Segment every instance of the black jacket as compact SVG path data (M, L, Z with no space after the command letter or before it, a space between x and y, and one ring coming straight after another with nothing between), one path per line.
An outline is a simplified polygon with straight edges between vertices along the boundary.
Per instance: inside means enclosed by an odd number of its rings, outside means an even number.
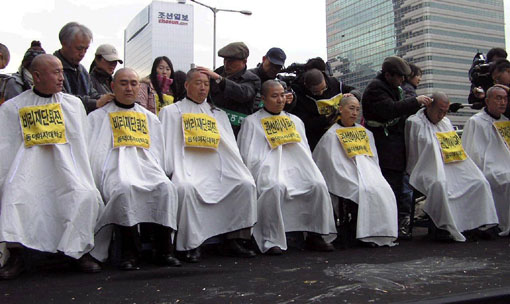
M327 90L320 96L314 96L305 86L302 77L297 79L292 86L293 89L297 97L296 105L291 112L300 118L304 124L308 142L312 151L315 147L320 139L329 128L330 126L336 122L326 115L321 115L318 110L316 100L329 99L341 93L352 93L359 99L361 94L355 88L339 82L336 78L324 75L327 85Z
M260 88L260 79L254 74L245 69L227 78L224 72L224 67L222 66L214 71L225 78L218 84L213 80L211 81L210 90L210 100L215 106L248 115L252 114L254 110L254 103L255 97ZM237 134L241 126L233 126L234 133Z
M71 94L79 98L83 103L87 114L96 109L96 101L100 98L100 94L94 89L91 83L90 77L87 71L84 66L80 64L76 66L71 65L61 54L59 50L56 50L53 55L60 59L62 63L64 71L64 85L63 92Z
M100 94L105 94L112 93L111 87L112 77L112 76L96 67L91 71L90 75L91 83L94 89Z
M405 128L405 121L407 117L415 113L420 109L420 105L415 97L402 98L398 87L393 87L384 79L384 74L380 73L376 78L371 81L365 90L362 99L362 107L363 115L367 125L366 128L373 132L374 137L379 159L379 163L381 168L399 171L405 171L406 165L406 157L405 138L404 134ZM387 127L376 127L370 126L370 121L374 121L380 123L387 123L399 119L395 123Z

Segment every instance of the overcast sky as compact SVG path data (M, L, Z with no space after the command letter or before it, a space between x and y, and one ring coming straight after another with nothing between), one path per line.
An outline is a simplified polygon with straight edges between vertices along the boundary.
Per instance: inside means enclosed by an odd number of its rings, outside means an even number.
M96 49L100 44L107 43L113 44L117 49L119 54L123 54L124 30L133 17L152 1L150 0L19 0L2 0L2 16L0 20L0 41L10 48L11 60L9 65L3 72L15 72L32 40L40 40L46 52L51 53L60 48L58 33L63 25L70 21L76 21L85 25L93 31L94 39L82 63L87 69L92 61ZM294 62L304 62L308 58L320 56L326 59L325 1L321 0L307 1L278 0L201 0L212 7L252 11L254 15L248 16L237 13L217 12L217 49L233 41L244 41L250 49L249 68L256 66L268 49L274 46L282 47L287 54L287 64ZM212 67L213 14L210 10L192 3L195 7L195 64ZM222 59L217 57L216 66L222 65ZM173 0L168 0L164 2L178 2Z
M11 54L11 62L3 72L15 72L32 40L40 40L47 53L51 53L60 48L58 33L62 26L70 21L76 21L89 27L95 35L83 63L88 69L98 45L105 43L113 44L122 55L123 53L123 31L133 17L152 1L150 0L2 0L2 16L0 20L0 41L9 47ZM202 2L218 8L223 8L253 11L253 16L247 16L236 13L218 12L217 17L217 49L233 41L244 41L250 49L248 64L250 68L255 66L270 47L277 46L285 50L288 58L286 64L305 61L309 58L319 56L326 59L325 0L302 1L294 0L202 0ZM195 8L195 64L212 67L212 58L213 14L209 9L193 4ZM505 1L505 11L510 12L510 1ZM222 64L221 58L217 58L217 67ZM510 29L506 25L506 32L510 34ZM510 41L507 33L507 46ZM178 2L172 0L167 2Z

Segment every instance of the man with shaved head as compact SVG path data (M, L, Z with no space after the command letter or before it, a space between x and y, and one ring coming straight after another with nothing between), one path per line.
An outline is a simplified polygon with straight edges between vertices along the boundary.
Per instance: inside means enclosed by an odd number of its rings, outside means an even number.
M396 199L390 186L383 176L379 167L378 156L372 133L356 122L360 113L360 103L355 96L348 96L341 99L339 106L340 120L331 127L320 140L313 152L313 157L325 179L334 204L334 208L340 223L338 228L344 247L350 247L356 239L369 246L393 246L397 236L397 210Z
M183 100L163 108L159 114L165 135L165 171L177 187L179 196L178 231L176 239L176 249L184 261L197 263L200 259L200 246L208 239L215 236L223 240L220 251L225 255L249 258L256 256L255 252L244 247L243 240L251 240L251 228L256 221L256 188L253 178L243 162L228 118L225 112L213 106L207 98L210 86L210 78L202 68L188 70L185 83L187 97Z
M0 162L0 179L1 191L0 214L0 242L15 243L22 245L11 248L11 257L6 265L0 269L0 278L9 279L17 276L25 269L21 251L24 247L47 252L60 252L78 260L78 267L85 272L98 272L101 268L88 253L94 246L94 228L103 206L101 197L95 186L89 161L86 142L87 127L86 114L81 102L78 98L61 92L64 78L62 64L56 56L44 54L35 57L30 68L34 81L34 88L23 93L3 104L0 108L0 151L2 155Z
M437 92L432 95L432 102L407 119L405 129L405 136L407 152L407 171L410 175L410 184L417 190L426 195L427 199L424 210L430 217L432 221L429 232L433 238L440 240L446 240L465 241L467 237L471 238L476 236L489 237L492 229L498 222L493 198L491 194L490 186L483 174L464 150L460 139L446 115L450 103L448 97L445 93Z
M462 138L462 143L466 151L483 173L490 184L499 220L500 235L505 236L509 235L510 229L510 154L509 146L510 142L510 120L503 114L507 107L507 96L509 88L501 85L497 85L488 89L484 107L482 111L472 116L467 122L464 128Z
M172 231L176 229L177 201L177 192L173 184L167 177L162 167L163 161L163 141L161 124L155 115L135 102L140 88L139 78L135 70L124 68L115 73L111 86L115 98L112 102L93 112L87 117L90 125L88 139L90 160L95 181L105 201L105 209L96 226L96 247L92 254L100 260L106 260L111 237L111 224L119 227L122 250L121 270L130 270L137 269L138 256L135 241L137 237L137 223L156 223L156 263L166 266L179 266L180 262L172 256Z
M336 231L331 201L324 179L314 162L307 141L303 122L296 116L283 111L286 104L285 90L277 80L266 80L262 86L262 99L264 107L246 118L243 123L238 138L238 144L244 161L254 177L258 191L257 210L258 219L253 231L253 236L261 252L272 255L280 255L287 247L285 232L304 231L308 232L305 244L308 249L319 251L332 251L334 247L323 239L324 234L331 242L336 236Z

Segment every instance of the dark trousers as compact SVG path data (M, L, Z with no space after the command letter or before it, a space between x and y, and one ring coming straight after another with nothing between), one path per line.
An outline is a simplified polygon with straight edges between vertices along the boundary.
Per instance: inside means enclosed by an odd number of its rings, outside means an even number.
M406 216L410 216L412 208L412 196L413 192L411 187L409 184L409 176L404 171L400 171L389 169L381 168L381 171L384 177L389 184L393 191L397 201L397 206L399 215L399 219Z

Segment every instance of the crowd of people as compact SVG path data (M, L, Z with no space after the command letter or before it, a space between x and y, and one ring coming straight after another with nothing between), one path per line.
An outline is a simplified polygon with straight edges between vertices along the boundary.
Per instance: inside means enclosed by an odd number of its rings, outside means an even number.
M484 91L484 108L468 121L461 140L446 115L450 107L449 96L439 91L430 96L415 94L422 75L421 68L394 55L385 59L380 71L363 92L326 73L326 65L319 57L309 61L293 82L278 77L287 57L281 48L271 47L255 69L247 69L248 47L242 42L229 43L218 51L225 64L214 71L200 66L185 72L175 70L168 56L156 57L149 75L143 78L128 66L114 71L122 61L113 45L99 45L89 72L80 64L94 36L86 26L71 21L58 33L62 48L47 55L39 41L32 42L16 74L0 78L2 98L0 109L0 243L0 279L13 279L25 270L24 251L60 252L73 259L82 272L99 272L108 259L124 271L140 268L140 242L153 248L149 260L163 266L180 266L182 262L199 263L203 244L214 244L221 255L250 258L260 254L281 255L288 249L286 233L302 233L305 249L326 252L334 251L333 241L337 238L340 246L395 246L397 240L411 239L415 196L422 193L427 198L424 210L430 219L430 236L438 240L493 239L510 233L510 168L503 159L510 158L510 122L506 116L510 63L501 57L493 67L494 85ZM0 43L0 69L9 63L9 49ZM120 248L120 260L114 261L112 247Z

